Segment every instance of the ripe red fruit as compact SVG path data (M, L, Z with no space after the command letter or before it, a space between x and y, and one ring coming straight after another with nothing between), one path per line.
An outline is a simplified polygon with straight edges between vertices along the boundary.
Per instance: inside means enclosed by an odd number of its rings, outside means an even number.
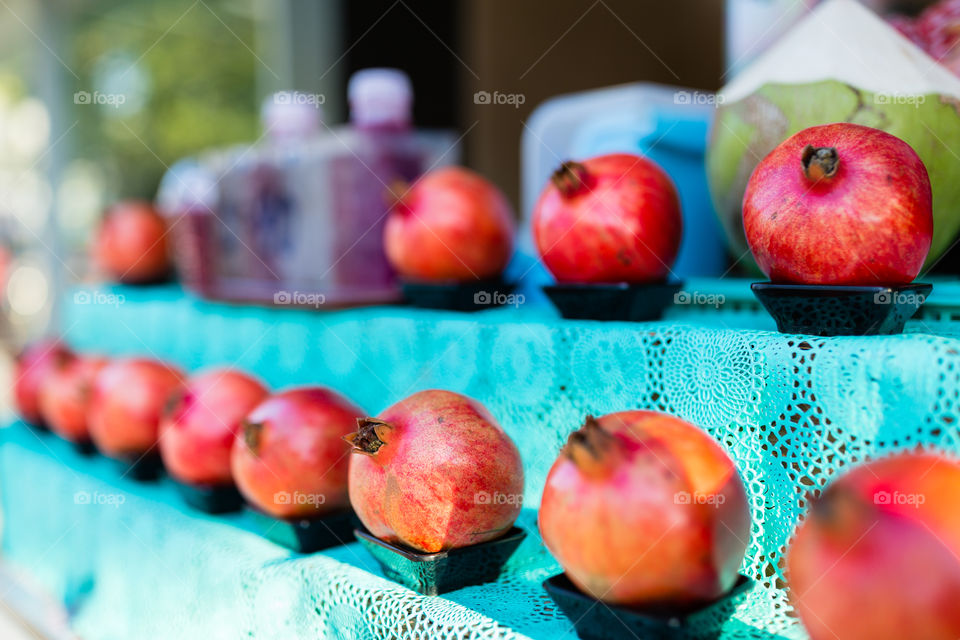
M651 161L635 155L619 153L599 156L580 162L564 162L553 175L535 205L533 216L533 232L538 251L546 267L559 282L578 283L650 282L666 278L678 253L682 232L682 221L677 191L667 174Z
M25 421L38 426L45 424L40 406L40 391L45 380L52 372L67 364L74 356L70 350L58 341L52 340L44 340L26 347L16 359L14 370L14 401L18 412Z
M546 546L563 567L570 580L583 591L604 602L635 606L686 606L713 600L732 589L750 537L750 519L745 489L730 457L708 434L679 418L648 411L625 411L596 418L588 417L582 429L574 432L547 476L539 514L539 527Z
M743 220L747 241L759 266L775 282L832 285L890 285L910 283L918 274L931 247L933 225L931 185L925 167L913 149L899 138L877 129L854 124L840 123L808 128L785 140L757 165L747 185L743 203Z
M173 393L179 390L184 381L182 373L168 364L154 360L139 358L115 360L102 369L96 377L88 415L88 423L90 434L97 448L106 455L118 458L138 457L150 451L157 441L159 424L164 407Z
M254 408L243 421L243 430L237 436L232 453L232 473L238 488L248 502L270 515L282 519L296 519L317 517L347 505L347 470L349 457L341 438L350 432L363 411L335 392L322 387L305 387L282 392L269 397Z
M40 390L40 406L42 415L50 429L65 439L78 443L90 442L87 414L92 397L94 380L98 374L108 363L106 358L80 355L70 360L63 366L56 368L49 373Z
M929 454L903 454L861 465L835 479L812 506L789 549L787 559L790 596L812 640L898 640L904 638L922 638L926 640L954 640L960 636L960 550L960 466L960 462Z
M169 274L170 266L166 233L167 227L163 218L148 202L126 201L117 204L107 211L96 235L93 247L93 259L109 276L123 283L146 283L161 280Z
M479 543L499 537L512 526L521 509L523 488L523 469L519 453L513 442L481 404L463 395L443 390L430 390L417 393L388 408L377 418L358 420L359 430L347 438L354 446L349 475L350 502L361 521L372 534L390 543L399 543L423 552L432 553Z
M429 281L463 281L490 278L500 275L512 255L514 230L514 215L506 199L496 186L478 174L460 167L447 167L430 172L415 183L404 196L402 187L397 195L401 196L390 210L384 230L384 244L388 260L401 276L412 280Z
M233 484L231 469L231 451L237 434L241 432L241 420L268 395L268 391L256 378L237 370L220 368L189 378L179 394L172 397L161 423L159 445L164 465L171 475L179 481L190 484L223 485Z

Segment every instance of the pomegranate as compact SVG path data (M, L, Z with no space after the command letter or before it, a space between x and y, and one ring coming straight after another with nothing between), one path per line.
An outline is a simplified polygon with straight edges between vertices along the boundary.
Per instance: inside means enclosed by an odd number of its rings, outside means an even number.
M306 387L286 391L270 396L254 408L247 416L233 446L231 462L233 477L240 491L248 502L271 516L282 519L303 519L319 516L347 505L347 470L349 457L341 439L353 429L356 419L364 413L349 401L331 390L321 387Z
M94 381L99 372L108 364L107 358L80 355L70 360L64 366L56 368L49 373L40 389L40 408L47 425L56 433L67 440L78 443L90 442L87 414L91 400Z
M170 264L166 234L167 228L164 219L149 203L140 201L124 201L108 210L97 232L93 247L94 260L109 276L123 283L140 284L162 280L169 274Z
M159 446L164 465L173 477L184 483L210 485L232 485L231 452L242 419L268 395L268 391L258 380L243 372L232 369L211 370L189 378L180 392L172 397L160 428Z
M389 212L384 231L384 244L388 260L401 276L411 280L428 281L463 281L496 277L503 271L513 252L514 215L504 195L490 182L478 174L461 167L445 167L426 174L407 191L405 185L392 189L398 198Z
M40 406L40 391L45 380L54 371L64 366L74 357L71 351L57 340L44 340L26 347L16 359L14 370L14 401L18 412L25 422L44 427L43 417Z
M663 279L669 272L678 252L682 233L682 220L677 192L667 174L651 161L631 154L618 153L599 156L580 162L564 162L554 174L536 203L533 214L533 233L538 251L547 269L561 282L584 283L649 282Z
M905 36L926 51L929 55L956 75L960 75L960 53L957 49L960 39L960 0L942 0L925 8L919 16L911 17L900 15L888 16L887 20Z
M623 605L685 607L713 600L732 589L749 540L751 524L745 489L732 460L708 434L680 419L660 413L636 410L609 414L599 418L587 417L584 426L573 433L547 476L539 514L539 527L545 544L577 587L601 601Z
M358 421L358 431L347 437L357 455L351 456L349 479L350 502L362 522L372 534L390 543L400 543L422 552L433 553L495 539L511 528L522 507L523 469L519 452L512 441L480 403L463 395L444 390L429 390L414 394L384 411L379 418L366 418Z
M173 393L178 391L183 383L182 373L166 363L144 358L117 359L102 369L95 379L88 414L88 427L93 441L99 450L106 455L122 459L138 457L150 451L157 442L159 424L164 407Z
M898 640L902 638L922 638L926 640L954 640L960 636L960 611L955 604L960 598L960 512L956 507L960 494L960 462L930 454L902 454L858 466L834 480L813 505L798 529L787 556L790 596L812 640Z
M748 244L761 269L775 282L830 285L893 285L909 283L918 275L931 246L933 226L931 185L923 163L910 146L898 138L880 130L854 124L840 123L807 128L784 141L759 163L750 178L743 201L743 222Z

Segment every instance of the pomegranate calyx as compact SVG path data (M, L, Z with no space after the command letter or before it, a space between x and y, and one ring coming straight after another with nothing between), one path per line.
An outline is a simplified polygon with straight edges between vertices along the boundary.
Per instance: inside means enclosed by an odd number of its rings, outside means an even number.
M260 446L261 434L265 423L260 423L243 420L241 424L243 431L244 441L249 450L255 455L258 455Z
M404 198L411 189L411 185L407 182L399 178L390 181L385 193L384 197L388 205L391 210L396 210L402 213L410 212L404 204Z
M587 187L588 172L586 168L583 164L573 161L564 161L556 171L551 175L551 180L554 185L559 191L564 198L571 197Z
M386 444L383 438L387 431L393 429L393 425L384 421L374 418L357 418L358 431L345 436L342 438L354 447L353 452L373 456L378 452L380 448Z
M615 437L603 429L598 422L592 415L587 415L582 427L570 434L563 452L580 470L589 473L597 472L604 467L605 460Z
M811 505L809 517L817 522L825 532L829 532L835 539L838 544L852 543L864 533L864 522L875 522L878 516L875 505L865 503L861 497L851 490L844 488L833 487L828 489L816 500Z
M801 161L804 173L807 178L814 181L818 181L824 178L832 178L836 173L839 166L839 156L836 148L832 147L814 147L808 144L804 149L802 154Z
M165 401L162 408L161 413L163 416L172 417L178 407L183 400L185 395L183 391L176 391L169 396Z

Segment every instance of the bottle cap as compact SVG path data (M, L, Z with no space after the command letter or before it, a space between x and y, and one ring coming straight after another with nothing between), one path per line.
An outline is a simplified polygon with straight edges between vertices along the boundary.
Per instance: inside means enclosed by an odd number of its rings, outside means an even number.
M387 68L370 68L355 72L349 80L348 93L352 122L357 125L364 126L388 125L393 124L406 125L411 123L413 95L412 85L406 73L397 69Z
M315 134L319 131L323 116L322 105L324 101L322 94L307 93L296 91L282 91L267 96L261 106L261 122L264 129L272 137L302 137Z
M156 204L161 213L170 216L177 216L187 210L215 210L219 200L216 180L211 172L194 159L185 159L177 162L165 173L158 188Z

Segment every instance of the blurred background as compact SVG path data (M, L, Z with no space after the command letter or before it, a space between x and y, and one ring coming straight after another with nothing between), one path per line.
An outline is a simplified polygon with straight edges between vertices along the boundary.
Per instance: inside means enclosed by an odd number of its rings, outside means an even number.
M280 89L323 96L324 121L333 124L347 119L346 84L352 72L370 66L393 66L408 72L414 88L414 123L422 127L451 129L461 135L462 161L500 185L520 215L520 140L532 111L551 96L621 83L645 81L714 91L817 2L813 0L676 0L665 4L627 0L556 0L552 3L474 0L440 3L411 0L348 2L344 0L3 0L0 4L0 264L7 285L2 301L15 333L47 324L60 279L85 279L85 245L105 206L121 198L154 199L162 175L178 160L207 149L257 141L263 136L258 114L263 98ZM477 92L515 96L510 104L485 104ZM895 7L910 11L925 3L908 1Z

